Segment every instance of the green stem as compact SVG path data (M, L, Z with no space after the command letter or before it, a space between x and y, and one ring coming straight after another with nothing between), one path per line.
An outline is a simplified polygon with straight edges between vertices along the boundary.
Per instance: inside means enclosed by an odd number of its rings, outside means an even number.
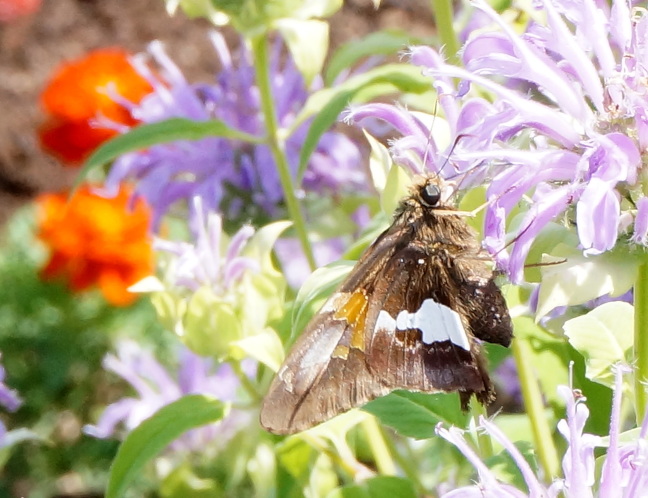
M243 371L241 367L240 362L236 361L229 361L232 370L239 380L244 389L257 404L260 404L263 398L263 397L258 391L257 387Z
M403 472L408 479L413 483L417 490L417 496L422 496L426 495L426 490L420 479L420 471L416 465L416 461L410 446L406 448L410 450L409 455L410 458L403 456L399 451L391 438L384 434L384 430L378 426L383 434L383 439L393 459Z
M479 447L480 455L483 461L487 460L494 455L493 445L489 435L482 431L478 430L477 433L477 443ZM473 414L475 426L479 426L479 419L480 415L486 417L487 415L485 407L479 403L475 402L474 401Z
M260 95L261 106L267 134L267 142L269 146L278 171L288 212L308 262L313 271L316 267L311 245L309 241L304 218L296 195L292 177L287 159L285 154L284 143L279 134L279 127L275 110L271 84L271 77L269 67L268 42L265 35L259 35L251 38L251 42L256 76L256 80Z
M639 266L636 280L634 288L634 349L636 369L635 372L635 395L636 415L637 425L640 426L643 421L645 415L648 396L646 391L645 382L648 381L648 263L644 263Z
M386 442L386 438L379 426L375 418L369 417L361 423L363 429L366 435L369 446L374 457L377 469L381 475L387 475L391 476L396 475L396 469Z
M558 475L560 466L557 451L554 444L551 430L544 412L544 404L538 383L533 371L533 367L530 360L531 356L530 346L524 338L518 337L512 342L512 350L518 372L518 376L526 410L530 421L536 449L541 466L544 471L547 481Z
M453 4L452 0L431 0L431 5L439 39L443 47L443 52L446 56L450 64L457 64L460 62L458 57L459 41L455 32L453 24L454 15L453 8Z

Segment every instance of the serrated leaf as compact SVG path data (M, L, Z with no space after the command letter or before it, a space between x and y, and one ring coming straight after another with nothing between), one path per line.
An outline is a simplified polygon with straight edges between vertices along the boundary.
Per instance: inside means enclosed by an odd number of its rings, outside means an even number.
M622 295L634 285L639 262L628 254L609 252L599 255L586 257L579 250L562 245L553 250L551 257L545 257L543 261L549 263L557 263L542 267L542 279L538 299L536 318L542 317L557 307L581 304L607 294L613 297Z
M150 417L144 421L128 435L120 447L110 469L110 473L106 493L107 498L122 497L129 485L146 464L178 437L188 430L221 420L225 414L225 404L218 400L201 395L189 395L163 407Z
M629 361L629 353L633 346L634 326L634 307L626 302L609 302L599 306L586 314L567 321L564 325L565 334L568 338L571 345L584 356L586 364L586 375L589 379L612 388L614 384L614 374L611 367L616 363Z
M328 494L326 498L415 498L418 496L412 482L405 478L393 476L378 476L369 479L360 484L348 485L337 489Z
M429 394L399 390L370 402L365 405L362 409L378 417L381 422L394 428L398 432L403 435L419 439L431 438L435 433L435 427L438 422L464 427L469 416L461 411L457 393L443 394Z
M259 142L258 138L230 127L220 120L197 121L181 118L174 118L155 123L138 125L125 134L119 135L106 142L91 155L82 168L76 183L77 188L90 171L112 161L123 154L145 149L154 145L182 140L199 140L204 138L217 136L251 142Z

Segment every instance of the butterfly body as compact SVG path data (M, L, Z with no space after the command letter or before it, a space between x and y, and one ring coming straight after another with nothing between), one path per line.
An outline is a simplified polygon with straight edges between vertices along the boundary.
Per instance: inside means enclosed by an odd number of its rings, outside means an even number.
M512 336L511 321L502 295L494 280L489 257L481 247L473 230L466 224L464 215L446 203L443 183L438 178L422 177L412 186L410 195L401 201L392 224L365 252L344 282L313 318L296 342L276 376L264 401L261 413L261 424L272 433L287 434L303 430L396 389L430 392L459 392L464 409L473 393L483 404L492 401L494 393L477 339L509 346Z

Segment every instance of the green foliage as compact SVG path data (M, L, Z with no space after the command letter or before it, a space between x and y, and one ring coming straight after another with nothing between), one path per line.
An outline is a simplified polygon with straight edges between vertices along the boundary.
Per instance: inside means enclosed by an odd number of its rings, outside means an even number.
M349 485L338 488L326 495L326 498L414 498L418 496L414 487L410 481L404 478L389 476L382 476L369 479L360 484Z
M556 307L577 305L608 294L613 297L620 296L632 288L637 272L639 261L623 252L607 252L600 255L584 256L581 251L563 244L558 244L552 252L550 257L546 257L543 261L551 264L542 268L542 282L538 298L537 316L542 317Z
M3 414L3 420L9 429L16 429L15 438L22 439L22 443L4 449L0 458L6 460L0 480L0 496L13 496L12 485L17 481L28 485L34 498L48 497L56 494L55 477L66 474L77 475L89 480L90 489L101 491L106 478L105 472L115 454L117 443L87 437L80 433L81 425L95 421L98 413L114 395L123 391L125 387L100 367L103 358L118 336L126 334L141 342L150 343L154 336L158 350L163 356L167 350L169 337L163 335L150 304L142 300L131 308L117 309L109 306L96 291L73 295L62 283L41 281L37 272L44 262L45 251L34 238L33 213L30 209L17 213L5 229L5 242L0 258L0 346L3 366L7 373L5 384L18 391L24 403L15 414Z
M632 352L634 329L634 310L632 305L624 302L609 302L598 307L585 314L567 321L564 325L565 334L568 338L570 343L585 359L587 378L612 388L614 384L613 366L620 363L629 364L632 360Z
M225 415L225 406L222 402L200 395L186 396L163 407L155 414L143 422L129 434L120 447L111 467L110 476L106 493L106 498L116 498L122 496L128 487L145 465L163 449L186 431L206 424L219 421Z
M428 394L405 391L395 391L387 396L377 399L365 405L363 409L379 418L381 422L396 429L400 434L419 439L434 437L434 429L439 422L450 425L455 425L461 427L465 426L468 417L467 413L461 412L459 398L456 393L448 394Z
M215 136L251 142L258 142L258 138L231 128L221 121L216 120L204 121L197 121L181 118L174 118L150 124L140 124L127 133L119 135L108 141L98 148L87 160L77 179L77 186L86 178L89 172L112 161L118 157L127 153L142 150L157 144L174 142L180 140L197 140Z

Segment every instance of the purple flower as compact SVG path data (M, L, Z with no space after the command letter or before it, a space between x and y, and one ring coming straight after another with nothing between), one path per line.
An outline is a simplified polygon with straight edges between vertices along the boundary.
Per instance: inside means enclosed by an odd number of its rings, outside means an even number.
M133 116L145 124L182 116L199 122L217 118L233 128L258 138L258 142L245 142L216 137L193 141L183 141L153 146L145 151L123 155L115 162L107 178L107 187L115 189L123 180L135 180L137 194L142 195L153 207L155 228L159 226L161 217L179 203L188 205L193 197L202 197L205 211L219 211L226 209L230 215L272 214L284 199L277 169L269 149L263 142L266 131L260 108L259 95L250 53L242 48L236 64L221 35L213 33L212 40L222 67L215 84L191 84L166 54L159 42L151 43L148 51L161 70L154 72L149 66L145 54L132 59L136 70L151 83L155 91L137 104L119 101L129 108ZM323 135L304 176L303 187L316 192L365 189L365 175L360 167L361 153L355 144L346 136L336 132L328 132ZM292 60L282 52L282 45L277 43L271 59L271 75L275 109L280 128L289 129L305 102L309 91ZM304 123L287 137L284 147L292 170L296 171L300 152L308 129L308 123Z
M14 412L21 406L22 402L16 391L8 387L5 383L6 372L3 366L0 364L0 403L7 411ZM7 428L0 420L0 448L4 447L8 444L11 444L6 441Z
M566 418L558 422L558 429L568 444L562 463L564 478L547 486L536 476L526 460L516 447L493 422L480 416L480 428L498 442L509 454L517 466L528 488L528 494L499 481L464 439L462 432L456 428L445 429L439 425L436 433L457 447L477 470L479 481L476 485L465 487L443 494L443 498L463 498L483 496L537 497L550 498L561 496L568 498L587 498L595 495L601 498L627 498L639 496L638 492L648 489L648 446L645 441L648 434L648 416L644 419L638 439L622 445L620 437L621 402L623 385L621 376L630 370L620 365L615 368L615 384L610 425L609 443L599 480L596 479L594 448L604 444L601 437L583 432L589 413L584 397L578 392L566 386L559 386L558 390L566 404Z
M254 273L261 271L260 264L257 260L242 255L242 250L255 232L251 226L243 226L231 239L226 250L221 215L212 212L208 214L201 208L202 199L195 197L193 201L195 215L195 243L155 239L154 248L171 254L173 258L169 261L166 276L173 286L193 292L204 286L208 287L218 295L222 295L241 279L245 272L250 271Z
M236 398L239 382L228 364L217 365L210 359L199 356L184 348L180 350L178 370L172 373L155 359L151 352L142 348L133 341L119 343L117 355L108 354L103 361L104 368L113 372L128 382L138 394L134 397L125 397L111 404L105 409L96 425L85 425L84 433L99 438L107 438L115 435L117 427L120 423L127 432L132 430L162 407L186 395L193 394L201 394L210 395L222 401L231 401ZM224 419L217 423L190 431L185 434L172 445L175 450L204 450L204 444L224 443L239 430L251 422L251 414L233 409ZM254 375L255 365L244 363L244 369L247 375Z
M294 238L285 238L277 241L275 247L278 260L281 262L282 271L289 285L296 289L300 288L308 276L312 273L308 263L301 249L299 241ZM342 255L346 247L345 239L341 238L333 238L323 241L318 241L313 244L313 248L315 260L318 267L323 266L339 259Z
M551 221L566 213L575 223L584 254L599 254L612 248L631 218L636 217L634 243L645 244L647 230L645 195L637 181L642 152L648 144L648 94L644 89L648 70L648 17L640 7L632 11L624 0L614 0L611 8L604 3L585 0L558 2L539 0L536 4L547 18L546 25L533 22L525 33L519 35L483 0L472 2L489 19L495 29L473 33L462 52L465 69L447 64L439 53L425 46L410 49L411 61L433 78L439 101L450 129L450 143L437 144L423 121L403 109L374 104L351 111L350 119L359 120L369 117L384 119L405 136L391 146L396 161L416 171L429 170L439 172L445 177L458 178L461 189L489 180L485 233L486 246L515 282L522 281L524 261L536 236ZM506 218L521 200L530 204L510 239L504 229ZM471 86L477 86L493 95L493 104L471 94Z

